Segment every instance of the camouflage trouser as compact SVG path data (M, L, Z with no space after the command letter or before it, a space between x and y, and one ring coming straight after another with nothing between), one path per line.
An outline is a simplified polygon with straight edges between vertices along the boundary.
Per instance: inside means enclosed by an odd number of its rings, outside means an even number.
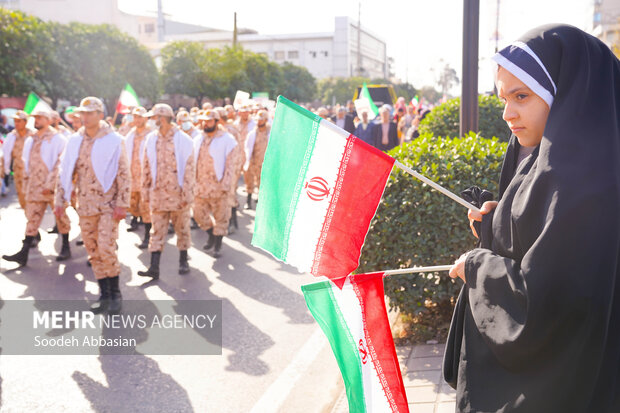
M214 235L227 235L228 226L231 215L230 199L227 195L219 198L204 198L196 197L194 203L194 217L201 229L206 230L213 228Z
M52 211L54 207L52 202L38 202L28 201L25 206L25 213L27 220L26 232L25 235L30 236L36 236L48 205ZM59 218L55 216L58 229L59 234L67 234L70 230L70 221L64 210L62 216Z
M171 220L177 237L177 246L179 250L187 250L191 245L190 218L190 208L185 208L177 211L151 211L151 216L152 226L149 247L150 252L162 251L163 249L165 238L168 232L168 225Z
M118 237L118 221L114 220L112 213L107 213L93 216L80 216L79 222L85 247L96 279L100 279L108 277L114 277L120 275L120 265L117 254L116 247L116 241Z
M147 223L151 223L150 214L150 210L148 202L143 202L141 196L141 192L137 191L135 192L131 192L129 212L131 215L142 218L142 222Z
M24 178L22 173L14 171L13 179L14 181L17 194L19 203L21 207L21 208L25 210L26 204L25 193Z
M250 164L247 171L244 172L244 179L246 186L246 190L248 194L253 193L255 188L258 189L260 186L260 178L262 166L262 163L258 165Z

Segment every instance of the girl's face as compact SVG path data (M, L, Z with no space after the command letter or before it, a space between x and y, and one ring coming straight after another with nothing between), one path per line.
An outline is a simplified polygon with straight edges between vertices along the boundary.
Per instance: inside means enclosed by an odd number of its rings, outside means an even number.
M500 66L498 69L496 83L499 97L505 105L503 117L511 130L517 137L520 145L526 147L535 147L541 142L549 112L549 107L547 103L516 77L507 70Z

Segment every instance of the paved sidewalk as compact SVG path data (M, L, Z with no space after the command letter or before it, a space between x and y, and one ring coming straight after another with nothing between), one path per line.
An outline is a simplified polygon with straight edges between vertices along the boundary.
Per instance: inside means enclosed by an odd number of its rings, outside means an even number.
M441 368L445 344L422 345L397 347L396 349L400 364L408 402L411 412L418 413L455 413L455 391L441 378ZM348 404L344 390L335 405L331 413L348 413Z

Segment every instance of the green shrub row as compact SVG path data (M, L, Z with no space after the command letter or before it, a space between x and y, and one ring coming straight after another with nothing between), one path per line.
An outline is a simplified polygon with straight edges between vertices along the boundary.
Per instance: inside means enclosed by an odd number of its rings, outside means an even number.
M387 183L383 198L371 226L361 255L359 272L365 272L421 266L452 264L462 253L474 247L476 240L470 231L465 208L396 167ZM497 194L497 185L504 153L507 145L495 138L489 140L471 133L462 138L446 138L423 135L409 143L393 149L390 153L394 158L457 194L474 184ZM449 300L459 292L461 282L452 280L446 272L425 274L395 275L387 277L385 281L385 291L390 300L390 305L407 314L414 314L424 310L426 300L439 303Z

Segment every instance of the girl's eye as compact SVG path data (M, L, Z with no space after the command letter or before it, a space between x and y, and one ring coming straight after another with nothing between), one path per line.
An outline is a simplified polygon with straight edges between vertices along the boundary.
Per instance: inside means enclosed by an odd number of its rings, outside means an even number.
M522 100L526 98L527 96L527 94L519 94L516 96L518 100Z
M501 103L505 105L506 103L506 99L503 97L499 97L499 99L501 102Z

